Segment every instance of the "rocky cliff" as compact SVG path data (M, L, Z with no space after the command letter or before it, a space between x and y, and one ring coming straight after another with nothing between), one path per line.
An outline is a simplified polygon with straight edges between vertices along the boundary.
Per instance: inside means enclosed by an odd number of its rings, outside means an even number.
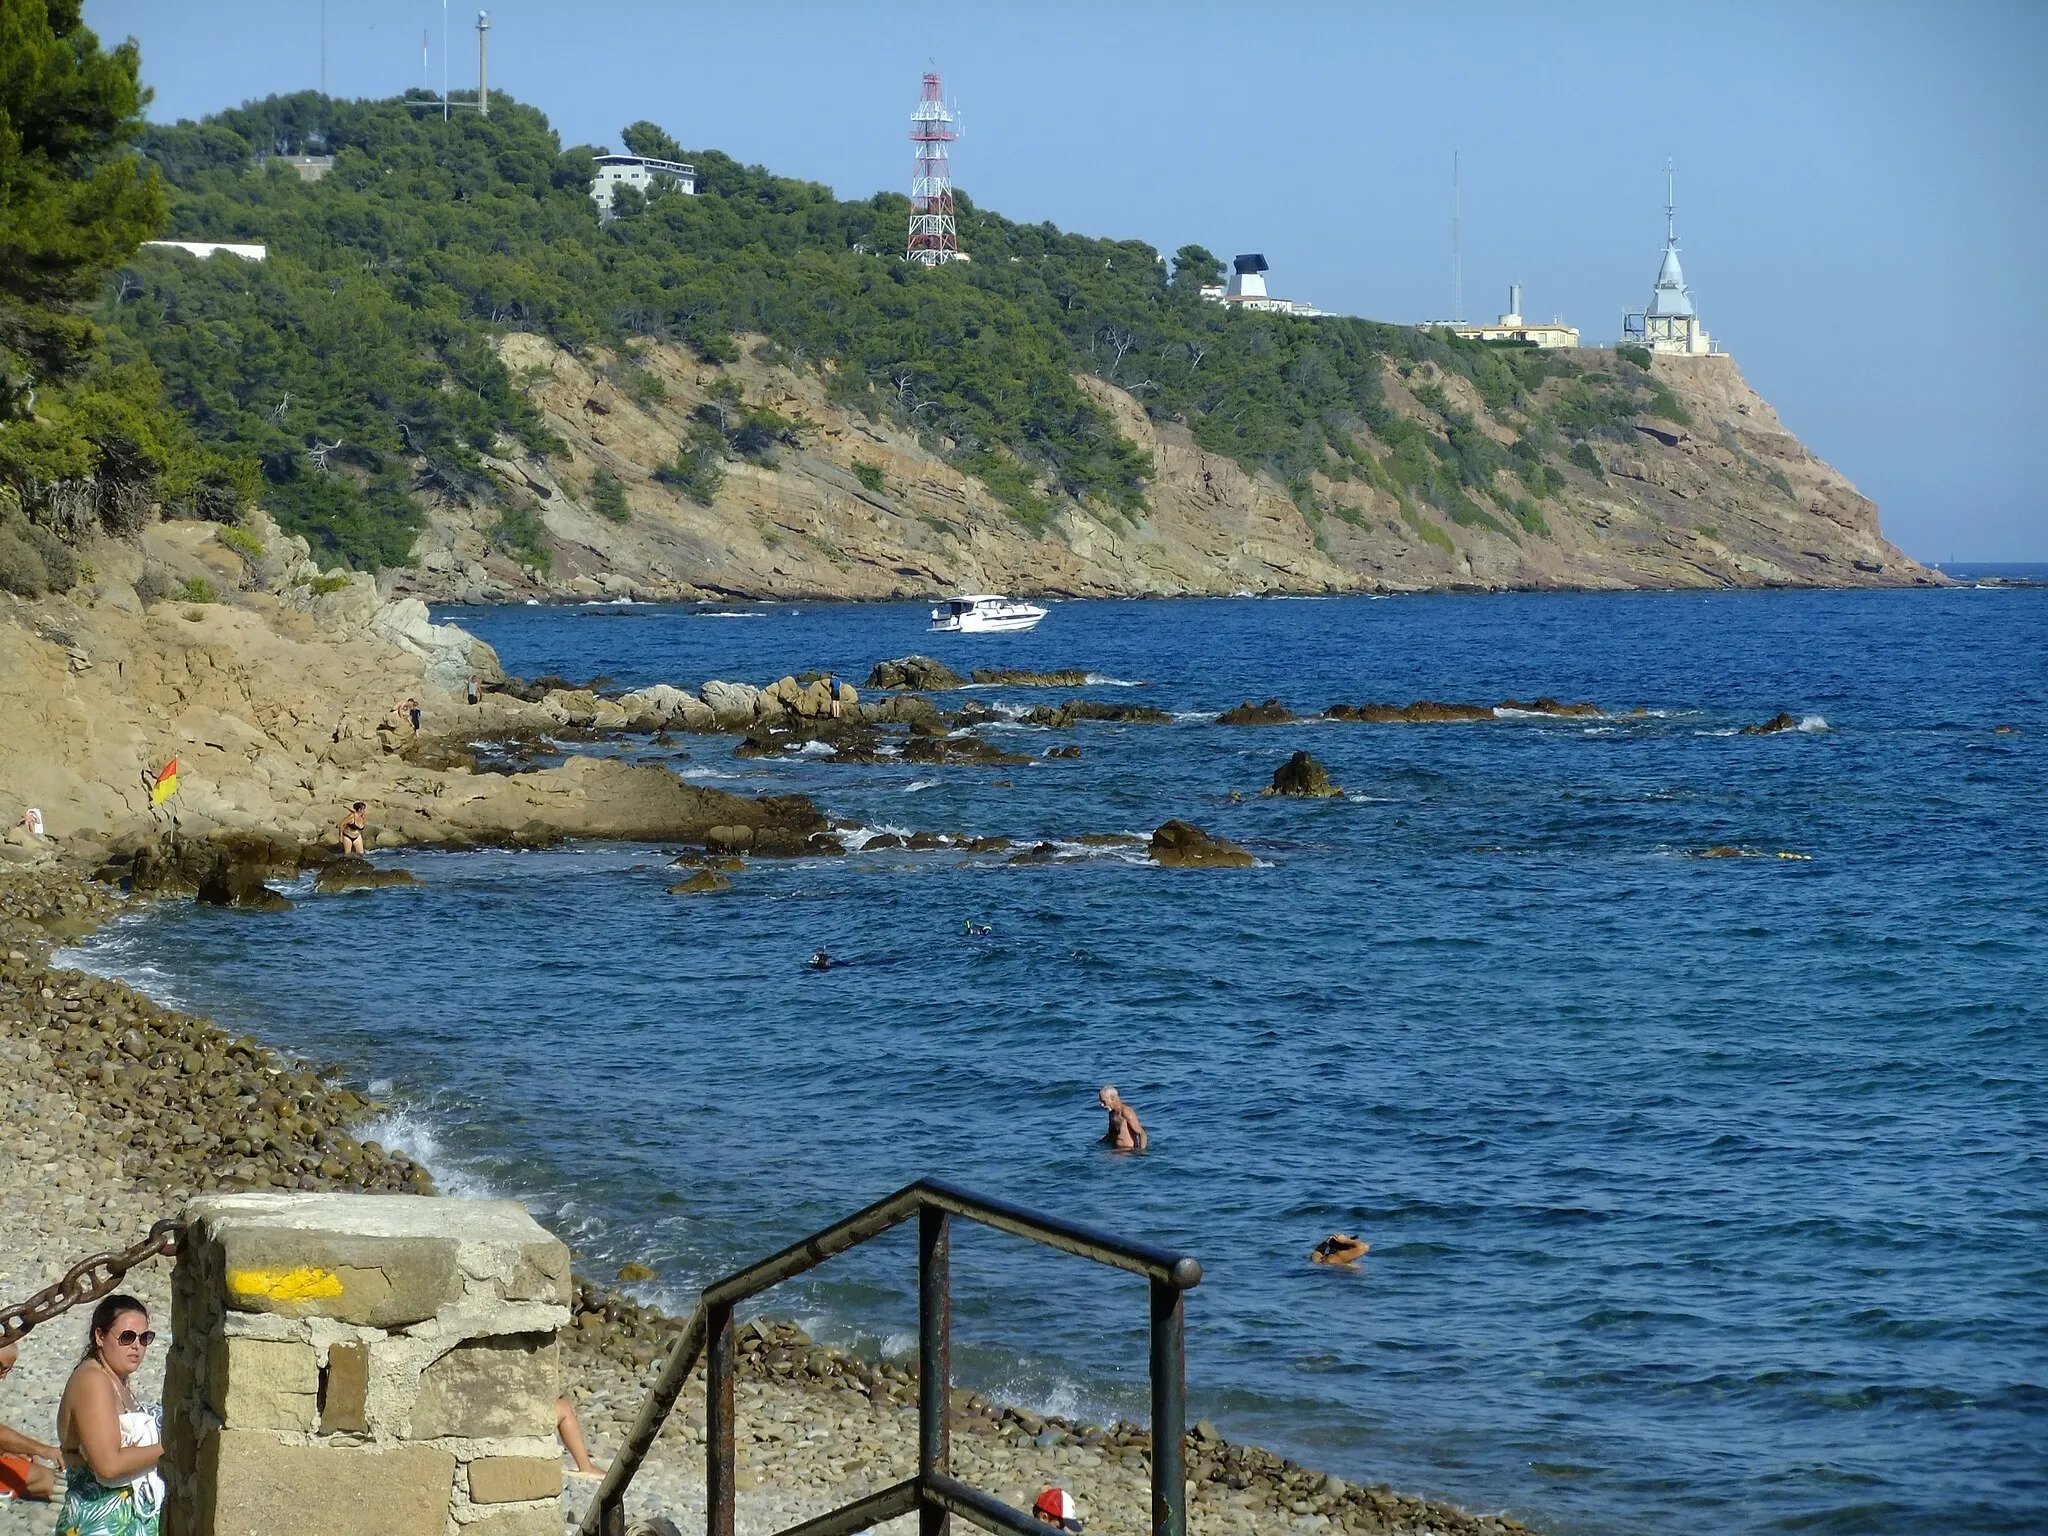
M500 354L570 450L549 460L515 455L488 461L525 512L538 517L550 558L545 575L504 543L496 510L439 500L414 551L424 596L485 601L541 596L910 598L967 590L1102 596L1463 589L1905 585L1940 580L1883 539L1876 506L1790 434L1729 357L1656 357L1649 372L1676 410L1624 424L1629 441L1585 444L1541 503L1520 501L1505 470L1495 507L1521 506L1520 518L1490 511L1460 521L1400 496L1383 474L1286 488L1199 447L1183 423L1153 420L1135 397L1090 376L1079 383L1156 465L1146 513L1070 504L1036 528L943 457L947 444L923 440L913 424L835 408L822 373L769 364L750 352L725 368L700 363L682 348L651 346L625 365L600 350L576 357L537 336L511 334ZM656 478L689 434L693 412L737 384L743 403L797 422L794 445L730 463L707 506ZM1382 386L1389 409L1440 438L1461 417L1504 446L1517 436L1517 418L1490 413L1462 376L1386 361ZM627 517L600 515L591 490L601 470L621 482ZM1612 351L1571 354L1580 376L1598 381L1618 365Z

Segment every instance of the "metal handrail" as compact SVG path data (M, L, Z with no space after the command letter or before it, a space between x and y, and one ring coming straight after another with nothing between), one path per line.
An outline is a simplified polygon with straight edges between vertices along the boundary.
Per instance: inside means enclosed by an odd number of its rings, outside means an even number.
M582 1519L579 1536L625 1536L624 1496L701 1356L707 1354L707 1536L734 1536L735 1494L735 1305L917 1216L920 1274L919 1469L916 1476L787 1530L780 1536L842 1536L918 1510L921 1536L948 1536L953 1513L987 1530L1035 1536L1045 1529L1026 1514L950 1477L950 1222L953 1215L1148 1278L1151 1290L1152 1536L1185 1536L1185 1409L1183 1295L1201 1281L1201 1265L1190 1256L1119 1238L928 1177L705 1288L638 1417Z

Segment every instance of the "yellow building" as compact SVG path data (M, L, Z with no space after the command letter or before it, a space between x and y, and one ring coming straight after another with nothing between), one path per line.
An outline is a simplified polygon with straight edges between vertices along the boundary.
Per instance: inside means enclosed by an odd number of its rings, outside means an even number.
M1526 321L1521 312L1522 285L1510 284L1508 311L1491 324L1454 324L1448 327L1456 334L1467 339L1489 342L1508 342L1529 344L1541 348L1575 348L1581 343L1578 328L1567 325L1559 318L1547 323Z

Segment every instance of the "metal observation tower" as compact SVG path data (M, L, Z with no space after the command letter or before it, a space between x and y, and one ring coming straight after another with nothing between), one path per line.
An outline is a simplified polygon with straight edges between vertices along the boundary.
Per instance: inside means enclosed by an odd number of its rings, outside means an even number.
M920 100L912 115L911 139L916 146L916 170L911 193L913 209L908 225L907 260L933 267L959 258L948 147L961 136L956 112L944 101L939 73L923 74Z

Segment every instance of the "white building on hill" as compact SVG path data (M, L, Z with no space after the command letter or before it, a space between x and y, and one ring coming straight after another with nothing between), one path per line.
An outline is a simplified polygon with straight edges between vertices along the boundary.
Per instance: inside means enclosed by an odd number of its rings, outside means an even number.
M1209 286L1201 289L1203 299L1231 308L1256 312L1277 313L1308 317L1320 316L1323 312L1308 304L1274 297L1267 292L1264 275L1270 268L1263 254L1239 254L1234 258L1232 275L1226 287Z
M1681 269L1675 233L1675 203L1671 169L1667 165L1667 239L1650 306L1643 312L1624 315L1622 342L1646 346L1651 352L1702 355L1716 350L1695 309Z
M696 193L696 173L692 164L631 155L602 154L593 158L597 172L588 190L602 217L610 217L614 193L619 186L631 186L644 195L659 181L687 195Z
M1509 286L1508 310L1495 323L1474 325L1452 324L1449 328L1463 338L1489 342L1528 343L1540 348L1576 347L1581 343L1578 328L1567 325L1559 318L1549 323L1529 323L1522 314L1522 284L1516 283Z

